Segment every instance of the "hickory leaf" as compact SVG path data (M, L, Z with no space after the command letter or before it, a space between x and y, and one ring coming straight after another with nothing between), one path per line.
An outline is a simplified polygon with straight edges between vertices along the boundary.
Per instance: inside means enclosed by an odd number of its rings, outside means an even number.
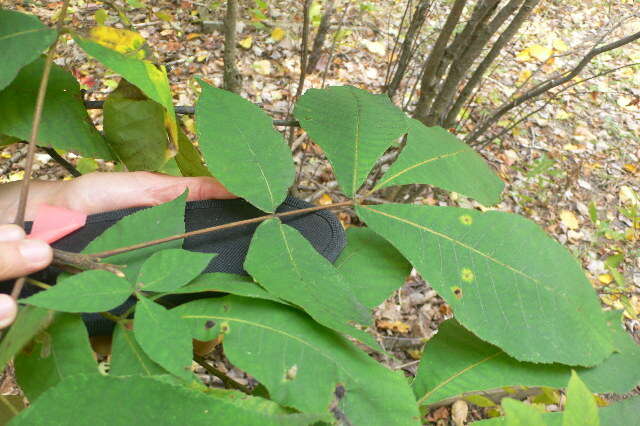
M173 290L168 294L183 294L209 292L228 293L240 296L258 298L283 303L280 299L272 295L266 291L249 277L244 275L224 273L207 273L199 276L183 287Z
M408 130L404 114L394 106L386 95L375 95L352 86L341 86L322 89L309 89L296 103L294 114L311 139L323 149L332 165L341 189L349 197L354 196L377 160L394 142Z
M90 270L79 274L70 276L60 280L56 285L20 301L24 303L65 312L79 313L86 312L98 312L107 311L118 306L128 299L133 291L133 286L126 280L117 276L110 272L102 270Z
M347 244L341 255L335 262L335 266L345 279L349 281L350 287L358 300L365 306L369 308L374 308L384 301L393 291L401 287L411 270L411 265L391 244L368 228L356 228L352 227L346 230L347 238Z
M292 407L307 413L326 414L337 390L339 396L336 407L350 424L383 425L420 425L417 406L405 378L396 372L392 372L378 363L342 336L320 325L299 310L269 301L231 296L222 298L196 300L173 309L180 317L189 322L193 338L204 341L211 340L223 335L225 353L233 364L255 377L268 388L271 399L285 406Z
M412 184L416 183L433 185L471 197L486 205L491 205L498 202L504 185L478 153L469 146L441 127L428 127L414 119L408 119L408 134L406 144L398 158L373 189L378 189L394 185Z
M149 358L171 373L186 380L193 379L190 369L192 358L192 345L187 324L178 317L175 313L148 299L140 296L136 307L134 323L134 334L136 339Z
M270 293L305 310L318 322L330 328L357 338L373 347L377 346L374 340L367 334L353 327L350 323L369 324L371 320L369 310L357 300L348 283L335 267L314 249L311 245L298 231L276 219L272 219L262 223L253 236L244 266L254 279Z
M167 249L155 253L149 257L141 267L136 283L139 288L145 291L163 292L172 291L188 283L200 274L217 254L201 253L178 249Z
M116 324L114 329L110 367L110 374L114 376L128 376L135 375L150 376L167 374L166 371L148 357L135 338L134 333L131 329L131 321L121 321Z
M273 129L271 118L254 104L231 92L213 87L201 81L202 92L196 106L196 126L200 147L210 171L231 192L243 198L263 211L272 212L282 203L295 176L291 152L280 134Z
M558 362L576 366L593 366L604 360L614 349L612 338L596 295L577 262L566 249L549 237L534 223L520 216L496 211L482 212L460 208L389 204L374 206L357 206L357 213L372 229L392 243L413 265L452 308L458 321L480 338L500 347L511 356L522 361L551 363Z
M53 323L36 337L31 345L23 350L15 359L16 378L21 388L32 403L37 397L49 388L67 378L78 374L91 375L99 375L98 366L89 343L89 338L86 327L79 314L58 313Z
M16 320L8 331L2 335L2 340L0 343L0 370L4 371L6 365L31 339L50 324L54 317L54 311L34 306L22 306L19 310Z
M539 364L516 361L499 348L483 341L465 329L452 319L441 324L437 335L428 341L413 384L414 391L421 405L429 405L443 400L480 392L512 386L548 387L561 388L566 384L571 375L571 367L559 364ZM640 346L621 328L619 311L606 312L608 326L612 333L617 351L595 367L575 369L587 385L595 392L604 393L608 392L624 394L640 383L640 373L636 367L640 361Z
M0 9L0 64L0 91L6 87L16 76L21 68L38 58L42 51L51 45L55 39L56 31L49 28L40 22L37 17L10 10Z
M37 144L80 153L85 156L110 160L114 158L106 143L90 121L81 99L80 88L76 80L69 72L54 64L51 70L38 135ZM44 58L39 58L22 68L15 79L4 90L0 91L0 133L23 140L29 140L31 132L37 95L44 68Z

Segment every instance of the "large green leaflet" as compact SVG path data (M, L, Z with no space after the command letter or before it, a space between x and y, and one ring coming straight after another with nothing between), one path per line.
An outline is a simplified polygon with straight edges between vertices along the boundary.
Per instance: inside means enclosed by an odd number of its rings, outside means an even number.
M25 307L20 307L16 320L9 330L3 334L0 344L0 371L4 371L6 364L36 335L50 324L54 316L54 311L33 306L27 306Z
M406 144L398 158L392 165L374 189L382 188L394 185L412 184L416 183L433 185L469 196L486 205L491 205L499 202L501 192L504 186L503 182L497 177L482 158L469 146L441 127L428 127L414 119L408 119L408 126L409 130Z
M358 301L349 284L333 265L315 250L307 240L296 230L276 219L270 219L259 226L253 236L244 266L248 273L270 293L278 297L302 308L318 322L328 327L356 338L373 347L378 346L371 336L354 327L349 323L368 324L372 321L369 310Z
M505 426L547 426L542 416L542 413L530 404L526 404L520 401L509 398L505 398L502 403L503 408L505 412Z
M179 127L178 130L178 153L175 158L175 160L183 176L211 176L211 174L207 168L203 163L201 155L198 150L185 134L183 130Z
M296 103L294 114L311 139L323 149L332 165L342 191L349 197L353 197L378 159L395 141L408 130L404 114L394 106L386 95L375 95L352 86L338 86L321 90L309 89Z
M280 299L272 295L266 291L256 283L255 283L251 277L237 274L221 273L207 273L201 275L192 281L187 285L171 291L169 294L188 294L208 292L228 293L246 297L253 297L283 303Z
M164 292L174 290L188 283L202 273L209 263L217 254L193 252L181 249L167 249L155 253L147 259L141 268L135 284L144 291Z
M570 379L567 388L567 396L565 408L563 416L563 426L600 426L597 403L594 397L583 381L579 378L575 371L572 371Z
M411 265L391 244L368 228L357 228L351 227L346 231L347 237L347 244L340 256L335 263L335 268L349 281L351 289L361 303L367 307L374 308L384 301L395 290L401 287L411 270Z
M85 376L73 376L48 391L12 421L10 425L37 425L62 424L72 426L82 426L89 423L119 426L128 426L138 424L147 424L172 426L178 424L198 426L213 425L219 426L256 425L302 425L313 423L316 419L300 414L289 414L286 410L267 400L243 395L233 391L213 391L206 393L173 384L167 381L150 377L134 376L125 377Z
M73 312L77 313L88 312L100 312L109 310L118 306L128 299L134 290L132 285L126 279L118 277L112 273L104 270L90 270L79 274L70 276L60 280L56 285L44 291L39 292L20 301L24 303L65 312Z
M123 79L116 90L110 93L103 106L103 125L105 138L113 150L130 171L143 170L159 171L175 153L175 147L171 147L164 125L165 110L162 105L148 98L137 88Z
M177 151L178 129L168 78L164 67L158 68L149 61L124 54L91 40L75 35L74 39L84 51L107 67L121 75L125 79L136 86L151 99L163 106L165 110L165 126L170 139L173 145L173 155Z
M202 92L196 106L196 125L200 148L211 172L229 191L245 199L262 210L273 213L286 197L289 186L293 183L295 175L291 153L281 134L274 130L271 118L257 106L235 94L225 90L217 89L201 81Z
M427 343L413 386L415 394L421 405L429 405L447 399L470 393L474 393L511 386L545 386L559 388L565 386L571 374L571 367L558 364L537 364L518 361L510 357L499 348L481 340L458 324L455 320L448 320L440 325L438 334ZM614 338L614 344L618 352L614 353L599 365L591 368L575 368L580 376L592 391L601 393L610 392L623 394L640 384L640 371L637 367L640 363L640 347L620 326L620 314L616 312L607 312L607 321Z
M95 253L120 248L161 238L184 233L185 228L184 219L185 202L187 194L185 193L174 200L158 206L142 210L127 216L117 222L89 244L82 253ZM139 269L146 258L157 251L170 248L180 248L182 244L182 239L165 243L106 258L106 262L119 265L126 265L124 272L128 279L133 282L137 277Z
M23 350L15 359L16 377L21 388L31 402L50 387L54 386L62 380L77 374L92 375L99 375L98 366L89 343L89 338L86 327L80 316L76 314L58 313L52 325L35 338L32 344Z
M149 358L136 340L133 332L130 328L131 322L127 321L125 322L121 321L116 324L114 329L111 360L110 367L110 374L114 376L126 376L135 375L150 376L167 374L165 370Z
M498 346L517 360L546 363L557 362L570 365L591 366L598 364L614 350L611 333L608 329L597 297L576 261L565 248L550 238L534 223L520 216L494 211L484 213L459 208L388 204L376 206L357 206L357 213L371 228L391 242L416 268L451 306L459 322L482 339Z
M189 380L193 377L190 370L192 358L192 344L187 324L178 317L175 313L144 297L140 297L136 306L134 325L134 334L137 341L145 352L147 356L171 373L179 377Z
M33 61L55 40L56 32L40 22L37 17L9 10L0 9L0 64L0 90L4 89L16 76L21 68Z
M255 377L268 388L271 398L282 405L292 407L308 413L326 413L335 397L336 386L341 385L341 397L336 408L354 425L402 425L419 424L419 414L411 391L404 377L385 368L356 347L345 338L318 324L302 312L293 308L267 301L233 296L218 299L203 299L187 303L174 309L181 317L190 322L193 337L206 342L224 334L223 342L225 353L232 363Z
M72 75L57 65L53 65L50 74L38 136L37 144L43 146L51 146L57 149L77 152L84 156L112 160L113 156L102 137L91 123L81 99L79 85ZM44 67L44 59L40 58L23 68L9 86L0 92L0 133L25 140L29 140L31 131L36 100Z

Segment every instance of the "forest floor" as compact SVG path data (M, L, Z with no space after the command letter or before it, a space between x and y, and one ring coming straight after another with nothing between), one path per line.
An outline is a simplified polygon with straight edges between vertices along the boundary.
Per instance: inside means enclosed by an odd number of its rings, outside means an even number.
M544 98L504 118L490 131L498 133L538 107L544 107L480 150L506 184L503 201L494 208L529 216L579 259L605 307L624 311L626 329L640 342L640 93L640 65L619 70L576 86L546 104ZM570 65L601 30L628 12L631 1L609 2L602 0L584 1L547 1L537 8L515 41L504 51L468 110L463 112L457 132L463 134L472 129L476 118L519 91ZM215 86L222 86L223 38L221 28L224 6L205 14L203 4L191 0L175 1L147 1L152 7L125 10L133 25L149 42L161 62L169 67L169 75L177 105L193 105L197 96L194 76L200 76ZM238 67L243 77L242 96L261 106L276 119L287 118L299 77L301 15L298 1L269 1L266 8L247 0L239 27ZM344 24L333 26L317 69L306 77L305 88L351 84L376 93L381 93L405 2L388 1L338 1L337 22L347 3ZM391 367L415 374L422 343L433 335L440 322L451 315L451 310L420 277L413 273L406 284L376 310L377 336L397 358L386 360ZM295 160L302 162L299 195L319 204L342 200L330 168L319 150L301 132L295 134ZM102 100L117 85L117 77L106 72L93 61L88 60L71 40L61 48L58 64L70 68L87 91L87 99ZM640 43L635 43L597 57L582 73L582 78L640 61ZM106 25L123 24L116 12L100 3L78 0L70 24L81 31L96 24L96 11L106 10ZM14 145L0 151L2 181L20 180L23 175L23 153ZM418 203L479 208L475 202L456 194L427 189ZM68 173L44 153L38 153L35 176L44 179L69 179ZM435 30L446 16L446 6L438 3L432 7L421 44L429 47ZM33 1L23 8L48 22L58 9L58 3ZM395 103L411 108L417 64L413 65ZM113 165L83 160L70 153L65 156L83 170L109 170ZM640 30L640 18L625 21L613 34L626 34ZM449 419L448 407L430 414L433 422ZM336 45L328 69L329 45L337 32ZM193 117L181 117L186 129L193 131ZM349 213L339 214L345 227L352 223ZM100 111L90 112L99 124ZM314 9L313 16L318 20L322 10ZM479 410L470 416L481 417Z

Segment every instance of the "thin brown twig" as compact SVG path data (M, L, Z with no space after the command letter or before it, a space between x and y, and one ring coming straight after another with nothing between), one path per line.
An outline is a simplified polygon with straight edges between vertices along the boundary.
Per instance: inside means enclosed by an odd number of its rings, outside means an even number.
M24 227L24 219L28 197L30 180L33 168L36 143L42 115L49 77L53 62L54 55L67 12L70 0L64 0L60 14L56 26L56 36L54 41L48 51L42 76L36 102L34 115L27 154L23 181L21 186L16 217L14 222L20 227ZM11 293L11 297L16 300L21 292L25 282L25 277L21 277L16 280Z
M75 256L84 256L93 258L95 260L109 257L128 252L160 244L189 237L250 224L262 222L269 219L286 217L301 214L327 209L352 206L356 203L352 200L321 206L317 206L285 212L272 214L216 226L205 228L176 235L166 237L129 246L114 249L92 254L85 254L79 255L75 253L60 251L55 252L70 256L67 258L75 260Z

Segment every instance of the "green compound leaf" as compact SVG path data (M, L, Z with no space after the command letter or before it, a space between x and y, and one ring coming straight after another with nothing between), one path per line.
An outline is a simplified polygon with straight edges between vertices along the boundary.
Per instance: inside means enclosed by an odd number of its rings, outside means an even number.
M271 219L262 223L256 230L251 242L244 266L247 272L271 294L300 307L320 323L339 332L352 336L375 348L377 344L371 336L354 327L349 323L368 324L372 321L369 310L358 301L346 280L330 262L317 252L299 232L275 219Z
M196 126L200 147L210 171L229 191L243 198L263 211L274 212L286 197L289 186L293 183L295 175L291 153L280 133L273 129L271 118L254 104L231 92L215 88L201 81L202 91L196 106Z
M168 294L189 294L207 292L217 292L228 293L240 296L256 298L275 301L275 302L284 303L282 300L270 294L261 287L250 277L238 274L220 273L209 273L201 275L192 281L187 285L172 291Z
M58 313L52 325L35 338L32 344L23 350L15 359L15 365L17 381L31 403L35 401L38 396L51 387L56 385L61 381L76 374L99 375L98 366L89 343L89 338L86 327L80 315L63 313Z
M192 361L192 345L188 325L176 315L173 311L169 311L162 306L144 297L139 297L136 307L134 323L134 334L137 341L151 359L171 373L186 380L191 380L193 376L190 369Z
M135 376L124 377L92 376L74 376L62 382L57 386L45 393L26 410L13 420L12 425L57 425L82 426L88 423L121 426L140 424L152 424L156 426L170 426L178 424L198 426L215 425L220 426L255 425L305 425L313 423L318 418L299 414L292 414L270 401L248 396L235 391L218 390L200 391L177 385L158 378Z
M4 89L16 76L21 68L38 58L42 51L51 45L55 39L56 32L41 23L37 17L9 10L0 9L0 64L0 90Z
M386 95L375 95L352 86L340 86L319 90L310 88L296 103L294 114L311 139L323 149L332 165L342 191L349 197L353 197L366 178L378 158L401 136L408 130L404 113L394 106Z
M414 119L408 119L409 130L406 144L398 158L375 187L374 190L394 185L415 184L429 184L474 198L485 205L491 205L500 201L500 196L505 184L498 178L478 153L466 144L441 127L428 127Z
M148 98L137 88L123 79L116 90L110 93L104 104L103 111L103 126L106 141L130 171L142 170L159 171L175 153L169 141L164 125L165 110L162 105Z
M451 306L458 321L482 339L496 345L518 360L545 363L557 362L570 365L591 366L598 364L613 352L612 336L592 287L575 260L566 249L545 234L536 224L517 215L494 211L483 213L477 211L457 208L389 204L376 206L357 206L357 213L372 229L392 243L406 257L431 285Z
M165 117L164 123L171 142L172 157L177 152L178 128L168 78L164 67L158 68L148 60L137 58L130 53L126 54L102 45L88 38L83 38L77 35L73 38L83 50L108 68L119 74L129 82L136 86L147 96L164 107ZM101 40L96 30L91 32L97 40ZM116 32L131 33L130 31L109 29ZM108 27L98 27L93 30L105 29Z
M207 168L203 163L202 158L200 153L181 128L178 128L178 141L179 151L175 158L175 160L180 171L183 176L211 176L211 174Z
M129 298L133 291L133 286L127 280L118 277L110 272L102 270L91 270L61 279L55 286L35 294L20 301L23 303L64 312L80 313L87 312L102 312L117 307Z
M413 386L420 405L427 405L473 392L480 392L512 386L546 387L563 388L571 376L571 367L558 364L537 364L518 361L510 357L499 348L481 340L458 324L455 320L449 320L441 324L437 335L427 342ZM620 325L620 312L606 312L608 326L614 338L614 344L617 350L599 365L591 368L576 368L582 379L595 393L626 393L640 383L640 371L636 368L640 361L640 348Z
M145 291L166 292L179 288L188 283L202 273L209 263L218 254L201 253L188 251L181 249L168 249L155 253L147 259L141 268L136 283L139 288Z
M81 99L79 85L72 75L57 65L53 65L50 74L38 136L37 144L41 146L49 146L59 149L77 152L84 156L110 160L114 158L106 143L90 121ZM31 131L37 95L44 67L44 59L40 58L23 68L13 82L0 93L0 133L24 140L29 140Z
M82 253L96 253L128 246L183 233L185 232L184 214L187 192L170 202L152 208L144 209L123 218L110 227L94 240L84 249ZM130 281L134 283L142 264L149 256L157 251L170 248L181 248L183 239L180 239L126 253L105 258L105 262L118 265L126 265L123 271Z
M384 301L395 290L401 287L411 270L411 265L391 244L368 228L351 228L346 231L347 239L347 245L335 263L335 268L350 282L350 287L360 302L368 308L374 308Z
M112 351L109 374L115 376L129 376L133 375L150 376L167 374L166 370L162 368L148 357L135 339L134 332L130 329L131 321L117 323L114 330L112 347Z
M345 338L318 324L300 311L290 307L263 300L227 296L223 298L197 300L178 307L173 310L190 323L193 338L207 342L224 334L224 352L233 364L252 375L268 388L271 398L280 404L309 413L326 413L336 397L334 393L337 386L339 396L335 412L349 420L347 424L360 425L419 425L419 414L415 400L404 377L385 368L359 349Z
M0 344L0 371L3 371L8 362L36 335L50 324L53 319L54 315L53 311L33 306L22 307L21 305L16 319L14 323L7 332L3 334Z
M578 376L573 370L567 388L567 396L565 408L563 416L563 426L599 426L600 423L596 401L593 395L582 380Z

